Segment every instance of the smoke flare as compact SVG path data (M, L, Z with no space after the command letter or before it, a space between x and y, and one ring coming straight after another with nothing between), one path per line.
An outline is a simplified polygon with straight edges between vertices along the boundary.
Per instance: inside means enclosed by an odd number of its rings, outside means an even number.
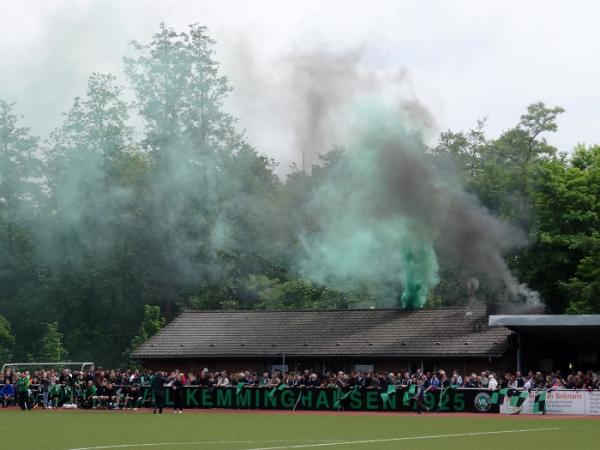
M438 171L419 134L404 125L408 120L403 114L407 109L394 107L377 100L367 99L358 104L346 122L349 126L347 149L335 164L330 164L324 181L313 192L310 209L316 227L301 233L302 251L298 258L299 272L312 280L341 289L350 289L370 279L387 288L387 298L396 299L395 304L404 308L420 308L424 306L431 291L438 283L438 254L441 250L450 255L472 276L482 274L501 282L506 299L513 300L523 296L534 301L535 294L519 283L506 264L502 255L525 242L518 230L494 217L457 183L447 179Z

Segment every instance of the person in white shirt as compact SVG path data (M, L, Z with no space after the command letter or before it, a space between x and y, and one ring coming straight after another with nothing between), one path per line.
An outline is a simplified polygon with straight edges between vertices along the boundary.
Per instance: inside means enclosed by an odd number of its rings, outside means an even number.
M230 385L230 382L226 371L222 371L218 379L217 384L218 387L226 387Z
M488 389L492 390L496 390L498 387L498 382L496 379L494 374L490 374L488 384Z

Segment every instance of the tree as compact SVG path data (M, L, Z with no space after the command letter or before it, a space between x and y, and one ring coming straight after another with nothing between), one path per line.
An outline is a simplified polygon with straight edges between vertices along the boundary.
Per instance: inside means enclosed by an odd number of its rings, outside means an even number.
M159 306L144 305L143 319L139 327L138 334L134 336L128 349L124 353L125 359L128 359L132 352L138 348L151 337L159 331L165 324L165 319L162 315Z
M557 126L556 122L558 115L563 113L564 109L561 107L547 108L543 102L539 102L528 105L527 109L527 113L521 116L517 129L523 131L527 138L527 150L521 157L524 161L529 162L535 158L542 158L555 155L556 150L554 147L548 145L545 138L537 139L541 134L547 132L557 132Z
M448 165L453 170L458 171L459 175L464 183L471 183L477 178L483 165L486 161L488 146L488 142L485 136L485 129L487 118L479 119L475 128L465 131L454 132L450 130L441 133L437 146L432 149L434 154L437 158L438 169L442 172L449 172Z
M117 363L123 348L127 345L136 326L142 305L136 291L141 283L137 263L138 257L137 245L143 248L137 237L143 226L139 216L139 196L148 171L144 156L132 142L130 129L127 124L129 118L128 105L122 98L122 89L113 75L94 73L89 78L85 96L75 98L73 105L65 115L62 125L53 132L45 150L47 162L46 175L49 196L45 211L47 224L41 261L50 268L52 275L46 297L56 305L49 317L60 321L65 330L65 341L71 354L79 358L89 359L102 355L103 363ZM116 309L122 313L115 315Z
M9 322L0 314L0 365L8 362L11 357L11 353L15 342L15 339L11 332L11 327Z
M0 100L0 217L7 225L9 250L15 250L13 245L16 231L14 225L26 213L26 205L31 207L38 198L39 192L39 185L32 180L41 174L41 163L35 156L38 139L30 135L28 128L18 126L18 117L13 111L13 104Z
M37 358L44 361L54 362L55 361L64 361L67 355L67 353L63 346L62 340L63 336L59 331L58 322L52 322L45 325L45 332L40 341L39 347L39 351L37 354Z
M0 309L9 321L14 324L14 333L17 337L18 344L14 349L17 354L24 345L34 346L35 342L27 331L23 311L29 311L32 305L39 303L41 283L39 266L37 265L35 248L39 218L39 205L45 199L41 193L39 180L42 173L42 165L37 156L39 140L31 135L29 129L20 125L20 119L13 110L13 104L0 100L0 259L1 263L0 276Z
M144 124L145 136L142 145L149 153L152 166L143 207L148 258L147 284L152 286L156 296L153 301L160 302L168 319L172 318L185 298L204 290L217 289L226 279L238 284L248 267L256 268L265 264L261 253L269 249L264 243L268 238L276 200L277 180L272 171L272 161L257 154L236 129L234 118L223 110L223 104L230 89L226 77L219 74L219 66L213 55L214 41L208 36L206 27L191 25L187 32L179 33L161 23L160 29L148 44L134 43L135 57L125 59L126 73L136 97L136 105ZM232 259L236 265L230 270Z
M542 101L528 105L526 113L522 115L516 126L505 131L495 140L487 140L484 133L486 119L480 120L474 129L457 133L450 131L442 133L438 144L433 150L441 169L450 164L454 167L467 190L476 195L485 206L495 213L508 220L518 222L528 230L529 224L526 218L530 213L533 180L536 175L536 167L542 162L554 158L557 151L554 147L548 144L543 134L557 131L557 118L565 110L560 107L548 108Z
M213 46L215 42L208 36L206 27L190 24L189 33L178 33L163 23L149 44L144 45L134 41L133 45L138 54L137 58L125 58L126 71L137 99L136 103L144 121L146 132L145 142L163 167L169 166L176 152L189 152L190 158L198 157L200 153L220 148L232 152L245 144L239 135L233 128L234 118L221 110L226 95L230 90L226 77L219 74L218 63L213 57ZM191 144L189 148L182 144Z
M443 133L437 146L433 149L434 159L439 169L446 172L449 177L457 176L468 192L474 194L481 204L497 216L519 228L534 242L536 231L536 191L539 186L538 182L544 175L541 168L548 163L557 161L557 149L547 143L544 134L557 131L557 118L564 110L560 107L549 108L541 101L528 106L526 111L515 126L505 131L496 139L487 139L484 134L485 120L480 120L474 129L457 133L450 131ZM443 299L444 304L462 304L466 298L465 284L473 274L463 272L460 266L448 256L444 254L443 249L437 248L440 264L441 280L435 290L435 295ZM522 271L527 269L522 261L523 250L517 250L507 257L512 266ZM493 295L493 292L486 292L487 283L483 283L478 296Z
M37 348L49 359L64 358L65 348L71 357L114 366L174 316L181 307L211 309L254 308L339 308L389 306L395 280L378 283L369 278L333 283L303 271L297 261L306 237L318 229L323 215L331 211L327 202L316 208L315 195L327 188L337 190L349 154L335 146L309 171L293 170L283 182L274 173L275 161L257 152L236 127L236 120L223 107L231 88L214 55L214 43L205 27L193 25L181 33L162 24L147 43L134 43L132 57L125 59L125 73L134 102L126 102L123 88L114 75L92 73L85 94L75 99L58 129L41 142L22 126L12 104L0 100L0 312L0 353L18 358L39 357ZM545 141L546 133L555 132L562 108L536 103L529 105L516 124L494 140L485 136L485 118L471 130L444 132L431 152L437 168L449 177L456 177L488 210L525 230L533 245L508 256L512 265L532 287L539 289L554 312L594 312L599 310L598 189L598 147L581 147L570 160ZM438 240L435 250L440 262L440 283L427 299L431 305L464 304L469 273ZM492 296L493 290L483 277L478 296ZM359 171L356 183L366 181ZM143 129L129 128L141 122Z
M257 153L235 128L235 119L221 108L229 89L226 78L220 74L206 29L195 25L182 34L163 27L148 45L135 44L136 57L126 60L126 70L145 132L134 135L129 127L130 104L123 100L123 89L112 74L91 74L85 94L74 100L61 125L40 147L26 128L20 127L11 105L3 102L0 117L0 256L4 264L0 273L0 308L13 325L16 337L15 356L32 355L46 331L45 323L57 321L64 333L64 345L74 358L92 359L107 365L116 364L136 332L145 304L162 304L167 316L172 318L186 299L208 299L220 307L237 307L245 276L271 270L281 262L280 251L287 245L276 237L285 227L285 215L280 213L280 182L273 173L274 161Z
M85 99L75 98L72 108L66 114L62 126L53 132L50 143L45 152L48 160L47 171L47 182L50 189L52 207L57 210L61 229L71 231L75 228L89 227L81 233L82 243L97 254L102 248L97 241L104 240L103 234L112 233L111 222L120 214L119 208L126 196L116 166L121 160L129 147L130 131L127 125L128 115L126 103L120 98L122 90L115 82L115 76L95 73L90 76Z
M571 160L565 158L555 161L548 161L542 165L537 181L535 197L536 229L534 241L524 254L519 266L526 280L542 293L544 299L552 311L558 313L566 311L572 313L600 313L599 291L600 240L600 147L590 147L578 146Z

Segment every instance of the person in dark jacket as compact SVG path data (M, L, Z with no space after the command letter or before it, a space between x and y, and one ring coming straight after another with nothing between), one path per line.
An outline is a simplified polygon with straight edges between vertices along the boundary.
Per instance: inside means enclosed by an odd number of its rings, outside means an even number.
M154 409L153 413L156 414L158 410L160 415L163 413L164 403L164 388L165 380L161 371L157 371L151 383L152 392L154 400Z
M184 387L183 378L183 374L177 373L172 383L172 389L174 405L174 413L182 413L183 405L183 385Z
M414 398L418 414L420 414L424 411L429 411L427 407L426 408L424 404L425 396L425 389L424 384L426 379L426 375L422 375L420 379L417 382L417 386Z

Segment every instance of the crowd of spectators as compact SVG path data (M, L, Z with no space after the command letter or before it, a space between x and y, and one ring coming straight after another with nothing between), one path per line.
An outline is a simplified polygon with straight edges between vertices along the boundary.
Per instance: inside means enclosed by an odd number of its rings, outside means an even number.
M584 389L591 390L600 389L600 372L588 371L574 371L564 374L559 371L546 374L530 371L525 374L508 372L500 375L488 370L462 376L456 369L449 373L444 370L430 371L417 370L413 372L402 370L396 373L390 372L354 371L347 373L342 371L320 374L310 370L282 372L277 370L272 373L247 371L230 374L225 370L211 372L207 368L197 373L182 373L177 370L167 373L156 373L146 370L103 369L76 370L58 369L13 372L9 369L4 373L0 385L0 401L3 406L18 404L23 410L38 407L50 409L66 405L81 408L134 409L149 405L152 399L142 396L142 387L151 385L158 375L164 382L164 389L180 389L184 386L217 387L237 386L243 384L245 388L276 388L283 384L293 388L332 388L350 389L356 387L368 389L386 389L390 385L405 386L417 383L426 390L444 389L448 387L496 390L506 388L529 390Z
M354 371L348 374L342 371L319 374L309 370L282 373L276 370L272 375L266 372L261 375L255 372L247 371L230 375L226 371L212 373L206 369L197 375L188 374L187 384L204 386L224 386L235 385L240 382L259 387L276 387L283 382L290 387L347 388L358 386L365 388L385 388L389 385L407 386L422 380L424 387L432 389L450 387L497 389L501 388L546 389L600 389L600 373L589 370L585 373L580 371L570 373L565 376L559 371L547 374L531 371L524 375L520 372L506 372L500 376L489 370L471 374L463 377L456 369L449 373L444 370L432 371L422 371L418 369L414 372L402 371L396 373L388 372Z

